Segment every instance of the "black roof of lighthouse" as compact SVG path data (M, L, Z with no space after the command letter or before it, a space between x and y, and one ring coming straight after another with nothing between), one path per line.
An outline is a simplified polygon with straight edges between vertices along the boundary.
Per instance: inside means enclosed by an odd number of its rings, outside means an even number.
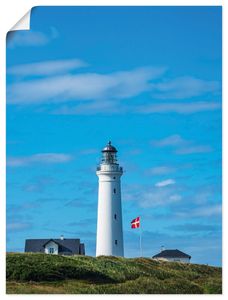
M117 152L117 149L113 146L111 145L111 141L109 141L107 145L103 148L102 152Z

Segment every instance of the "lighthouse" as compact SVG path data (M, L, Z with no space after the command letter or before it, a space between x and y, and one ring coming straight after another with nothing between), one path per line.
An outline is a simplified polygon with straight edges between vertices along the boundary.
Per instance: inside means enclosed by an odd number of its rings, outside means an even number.
M123 169L119 165L117 159L117 151L115 147L110 142L102 149L102 157L96 173L99 179L98 196L98 204L97 227L96 256L102 255L111 256L124 256L123 241L122 219L121 196L121 182L120 180L123 173Z

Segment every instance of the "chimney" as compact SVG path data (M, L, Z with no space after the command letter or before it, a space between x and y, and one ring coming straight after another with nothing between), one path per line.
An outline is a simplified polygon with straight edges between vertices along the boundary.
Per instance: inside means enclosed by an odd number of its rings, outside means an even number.
M161 252L165 250L165 248L163 244L161 247Z
M62 234L60 237L61 240L64 240L64 236Z

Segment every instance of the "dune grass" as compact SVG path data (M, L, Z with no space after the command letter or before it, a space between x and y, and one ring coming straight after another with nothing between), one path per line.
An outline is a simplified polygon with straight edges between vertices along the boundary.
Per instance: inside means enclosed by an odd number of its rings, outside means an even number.
M86 256L74 256L70 257L44 254L40 253L8 253L6 257L6 269L7 287L6 289L8 294L222 294L222 268L203 265L163 262L159 262L149 258L128 258L106 257L102 256L97 258Z

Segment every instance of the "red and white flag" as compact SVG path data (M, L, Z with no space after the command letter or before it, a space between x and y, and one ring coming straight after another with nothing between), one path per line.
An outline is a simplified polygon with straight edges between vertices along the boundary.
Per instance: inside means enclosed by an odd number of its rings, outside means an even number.
M135 229L133 228L139 228L140 226L140 217L138 217L134 219L131 221L131 228Z

